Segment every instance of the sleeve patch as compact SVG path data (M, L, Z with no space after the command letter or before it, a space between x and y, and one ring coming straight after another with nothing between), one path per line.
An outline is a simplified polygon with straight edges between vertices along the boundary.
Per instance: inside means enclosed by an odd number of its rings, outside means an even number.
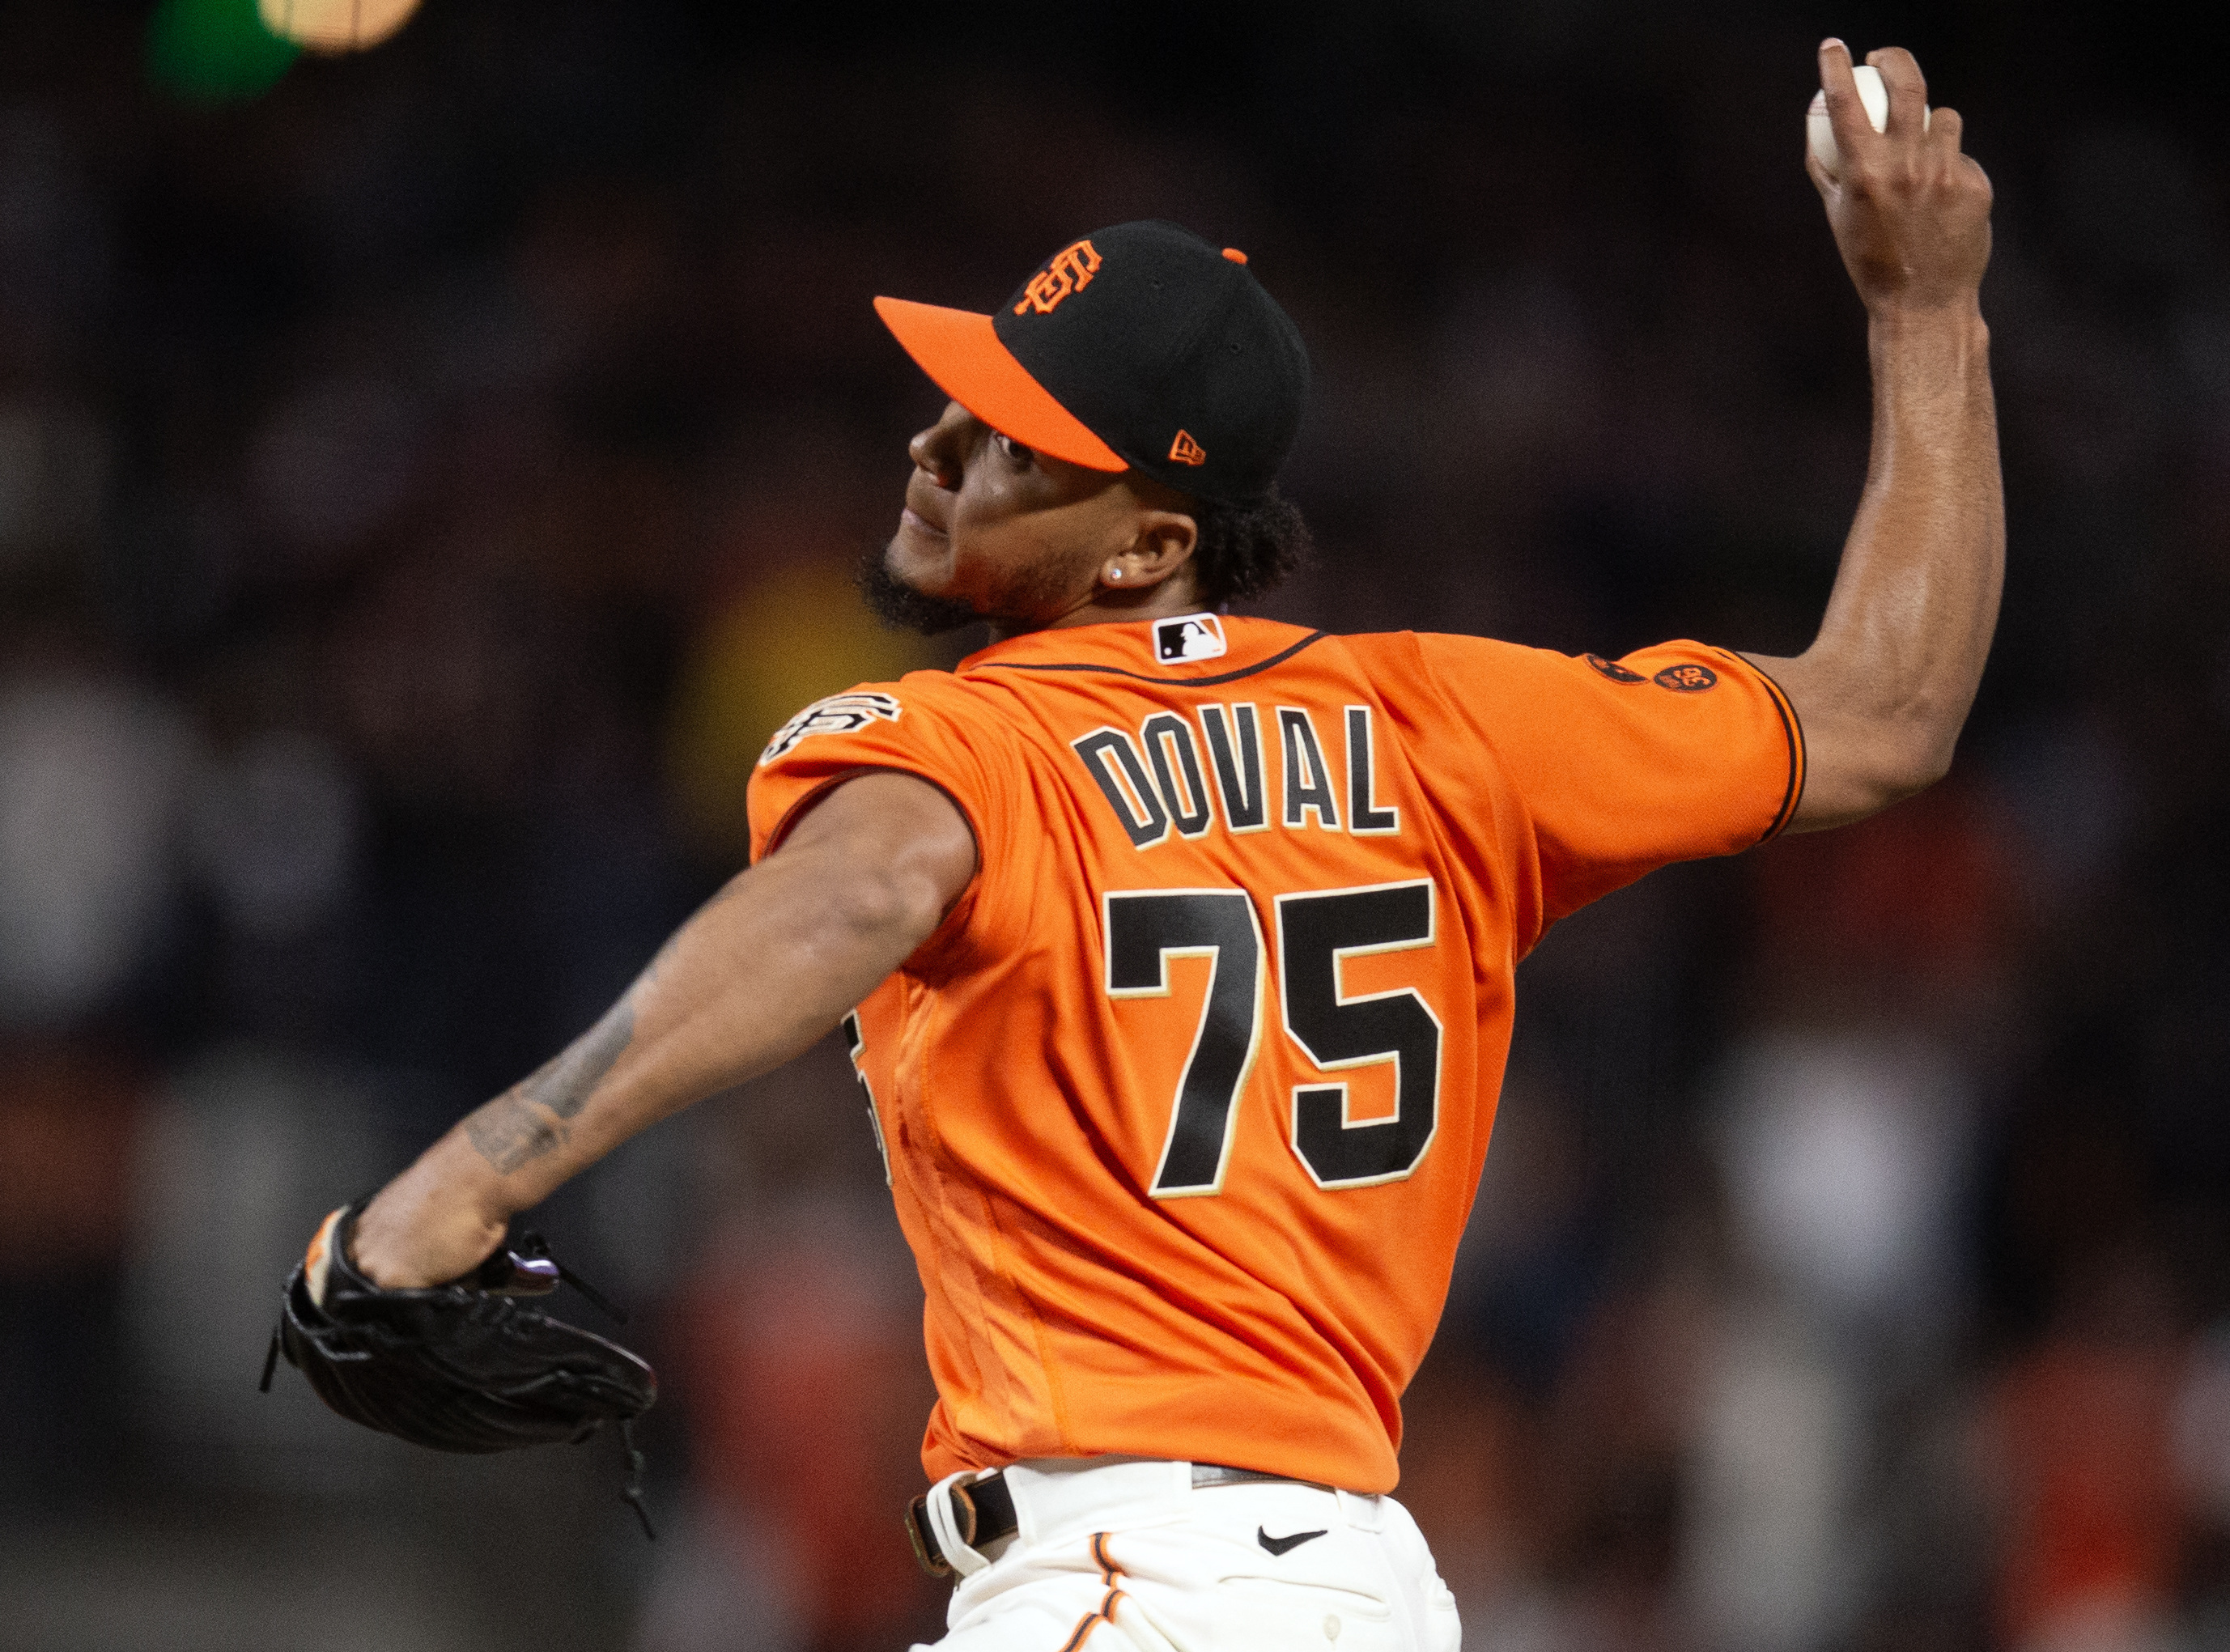
M1590 653L1582 656L1586 663L1605 677L1614 681L1629 684L1639 683L1646 681L1643 676L1624 666L1609 661L1600 655Z
M762 768L783 757L803 740L817 735L854 732L879 720L899 721L903 708L895 696L874 692L849 692L825 698L804 708L777 731L757 761Z
M1660 687L1678 693L1700 693L1714 687L1718 680L1716 673L1708 667L1698 664L1684 663L1667 667L1655 674L1652 680Z

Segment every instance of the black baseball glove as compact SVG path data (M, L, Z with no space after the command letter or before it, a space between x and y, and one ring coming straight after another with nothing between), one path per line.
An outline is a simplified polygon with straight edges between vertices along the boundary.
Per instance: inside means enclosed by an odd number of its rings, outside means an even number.
M519 1297L545 1295L563 1279L610 1310L529 1236L525 1255L502 1246L471 1275L437 1287L383 1289L358 1271L347 1256L358 1210L349 1205L330 1216L287 1281L262 1384L267 1391L280 1351L332 1410L365 1426L439 1450L482 1454L544 1443L585 1441L608 1422L618 1423L632 1465L626 1496L640 1515L640 1455L632 1445L630 1424L656 1400L656 1376L645 1360L608 1340L523 1304Z

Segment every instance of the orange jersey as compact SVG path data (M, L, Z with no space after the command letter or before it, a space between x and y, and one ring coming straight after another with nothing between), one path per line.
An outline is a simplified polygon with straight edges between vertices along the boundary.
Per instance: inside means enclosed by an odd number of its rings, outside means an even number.
M975 829L981 869L938 932L846 1023L925 1293L926 1347L939 1394L923 1448L931 1476L1034 1457L1119 1454L1227 1463L1375 1493L1395 1484L1400 1397L1434 1332L1486 1153L1511 1029L1513 969L1556 918L1666 861L1743 849L1785 825L1801 788L1802 745L1788 702L1764 675L1725 651L1679 642L1611 662L1446 635L1332 636L1261 620L1202 616L1037 632L992 646L945 672L865 686L806 709L770 743L751 791L754 855L764 856L820 792L862 770L909 771L945 791Z

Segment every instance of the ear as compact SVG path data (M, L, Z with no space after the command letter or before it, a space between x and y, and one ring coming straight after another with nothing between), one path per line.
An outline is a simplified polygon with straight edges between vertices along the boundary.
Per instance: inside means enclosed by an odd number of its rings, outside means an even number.
M1099 583L1104 590L1125 592L1150 590L1188 570L1197 544L1197 526L1192 515L1178 510L1146 507L1138 512L1132 541L1128 548L1105 561L1099 572Z

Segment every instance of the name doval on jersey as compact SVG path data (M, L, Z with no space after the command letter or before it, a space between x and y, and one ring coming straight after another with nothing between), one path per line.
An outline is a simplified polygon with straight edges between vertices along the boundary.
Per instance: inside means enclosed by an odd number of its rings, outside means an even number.
M1361 836L1383 836L1400 831L1400 810L1377 802L1371 707L1364 704L1344 707L1345 815L1314 714L1304 707L1273 706L1279 761L1279 805L1273 809L1265 770L1261 710L1254 702L1201 705L1196 711L1208 758L1206 765L1191 722L1174 710L1162 710L1144 719L1136 733L1105 726L1071 743L1135 849L1150 849L1175 834L1187 839L1202 836L1220 818L1231 834L1267 829L1273 823L1295 830L1311 827Z

